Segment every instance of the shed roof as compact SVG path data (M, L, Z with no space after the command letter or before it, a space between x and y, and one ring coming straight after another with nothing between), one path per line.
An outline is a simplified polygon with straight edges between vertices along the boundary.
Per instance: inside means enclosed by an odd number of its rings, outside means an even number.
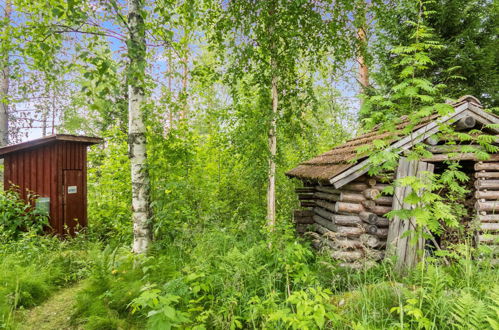
M367 171L368 167L364 170L359 166L362 164L367 165L368 153L359 154L357 150L361 146L372 144L374 140L385 140L389 146L388 148L399 148L406 149L428 137L438 132L440 124L453 120L458 120L467 113L473 112L474 116L480 122L485 124L494 123L499 123L499 117L486 112L482 108L480 103L474 96L464 96L451 105L456 109L453 113L443 117L438 115L434 115L422 118L416 123L411 123L409 119L402 120L396 127L396 129L391 131L383 131L378 128L352 139L340 145L325 153L303 162L293 169L285 173L290 177L295 177L303 180L322 181L327 181L333 184L338 181L340 176L345 177L348 172L359 171L364 171L359 176ZM409 134L402 129L410 127L411 131ZM340 186L347 182L343 182L335 185Z
M101 143L104 139L98 137L82 136L71 135L65 134L56 134L52 135L46 136L36 139L20 143L6 146L0 148L0 159L6 155L15 152L35 147L52 143L56 141L67 141L85 144L90 145Z

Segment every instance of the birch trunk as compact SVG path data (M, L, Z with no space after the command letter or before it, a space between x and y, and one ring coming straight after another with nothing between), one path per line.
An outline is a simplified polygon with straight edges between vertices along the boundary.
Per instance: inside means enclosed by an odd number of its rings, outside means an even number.
M357 33L360 45L359 54L357 59L359 66L359 75L358 77L361 87L363 94L369 86L369 70L364 56L365 50L366 45L367 47L367 39L364 27L360 27Z
M362 1L359 5L358 11L361 16L360 18L361 20L360 25L357 30L358 46L358 51L357 60L359 68L358 75L358 80L361 87L361 93L366 94L367 90L369 86L369 70L366 59L367 43L366 26L367 28L366 17L366 10L368 5L366 2ZM364 98L360 98L361 106L364 102Z
M182 94L181 98L182 102L182 108L180 116L180 119L183 120L187 118L188 106L187 100L188 70L188 63L189 59L188 54L186 49L186 53L182 60L182 89L181 94Z
M142 16L143 4L143 0L128 0L129 34L128 49L129 65L128 89L129 105L129 154L131 165L132 197L132 209L133 231L134 235L133 242L133 252L141 254L146 252L152 240L150 218L149 191L149 178L146 166L147 161L145 127L141 106L144 98L143 82L145 73L145 58L146 50L144 21Z
M271 60L272 72L271 89L272 107L271 118L268 137L268 143L270 155L269 158L268 186L267 193L267 223L270 228L274 227L276 222L275 218L276 216L275 199L276 187L276 163L275 161L277 149L277 139L276 135L277 125L278 101L278 90L276 70L277 66L274 59Z
M3 60L0 66L1 71L0 74L0 146L8 145L9 139L8 131L9 129L9 106L8 101L10 80L9 77L10 73L9 62L9 53L7 49L3 55ZM10 19L12 11L12 7L11 0L7 0L5 4L5 12L4 16L5 24L5 29L3 32L5 35L8 34L8 30L10 25Z

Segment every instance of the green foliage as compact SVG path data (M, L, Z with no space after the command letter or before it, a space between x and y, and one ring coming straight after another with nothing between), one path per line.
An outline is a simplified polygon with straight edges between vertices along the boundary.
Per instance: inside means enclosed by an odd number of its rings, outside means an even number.
M335 312L335 308L329 302L331 291L313 287L305 291L298 291L294 292L287 298L286 302L290 304L293 308L287 308L273 312L270 316L270 321L282 321L287 328L296 329L309 329L329 327L333 326L330 322L335 320L337 316Z
M462 0L443 0L439 1L424 1L425 10L429 14L426 24L433 32L435 41L443 46L434 51L426 71L422 76L435 84L445 84L443 90L445 95L455 98L465 95L473 95L478 97L488 106L497 106L498 101L496 88L497 82L497 68L494 64L497 60L494 37L495 23L497 19L497 6L494 2L479 0L468 1ZM407 45L413 34L412 26L409 22L416 16L419 10L417 1L375 1L372 7L375 23L372 30L374 42L370 50L376 64L380 64L379 68L372 66L374 79L381 86L391 86L404 68L392 66L393 57L389 55L391 49L400 45Z
M131 186L129 174L129 160L127 156L127 148L126 135L122 132L115 128L105 135L106 139L106 145L102 148L94 148L88 155L89 168L88 169L88 208L89 228L91 234L96 236L97 238L122 242L131 241L131 227L128 222L131 216L131 211L129 205L131 198Z
M48 218L46 214L35 208L33 204L27 203L22 199L17 191L13 190L7 191L0 191L0 238L11 238L16 239L24 232L30 231L36 234L42 233L44 229L48 226ZM36 200L36 196L32 195L29 195L27 200L32 201Z

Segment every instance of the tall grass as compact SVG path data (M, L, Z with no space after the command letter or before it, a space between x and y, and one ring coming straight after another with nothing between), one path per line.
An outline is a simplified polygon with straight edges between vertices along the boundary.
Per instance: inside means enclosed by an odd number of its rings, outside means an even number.
M99 249L98 244L86 242L81 239L66 241L53 237L43 237L31 232L24 232L15 240L6 236L0 236L0 328L6 328L13 327L16 321L15 311L19 309L25 309L33 307L45 301L55 291L60 287L68 285L89 275L86 267L88 260L87 250Z
M350 271L339 268L327 255L318 255L309 248L307 243L295 238L289 228L281 228L275 233L260 232L258 223L253 226L247 224L243 232L240 227L206 226L199 229L185 229L170 241L164 240L157 242L150 255L138 260L131 256L127 249L108 249L94 260L91 278L87 289L80 294L75 320L91 329L97 329L105 326L118 329L126 324L161 329L171 327L214 328L218 329L253 328L313 329L317 328L358 329L416 328L435 329L493 329L497 321L499 274L486 260L475 261L468 257L458 257L449 267L442 264L440 259L427 260L416 269L402 276L394 273L389 260L370 269L362 271Z

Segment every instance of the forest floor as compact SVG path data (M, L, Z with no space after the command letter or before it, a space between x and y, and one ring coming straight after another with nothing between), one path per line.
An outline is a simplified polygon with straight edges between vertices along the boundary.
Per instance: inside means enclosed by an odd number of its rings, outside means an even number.
M71 316L74 311L76 303L76 295L83 286L82 282L75 285L61 289L53 295L46 301L42 304L26 311L25 311L21 317L22 321L20 323L22 324L19 329L28 330L34 329L39 330L80 329L71 324Z

